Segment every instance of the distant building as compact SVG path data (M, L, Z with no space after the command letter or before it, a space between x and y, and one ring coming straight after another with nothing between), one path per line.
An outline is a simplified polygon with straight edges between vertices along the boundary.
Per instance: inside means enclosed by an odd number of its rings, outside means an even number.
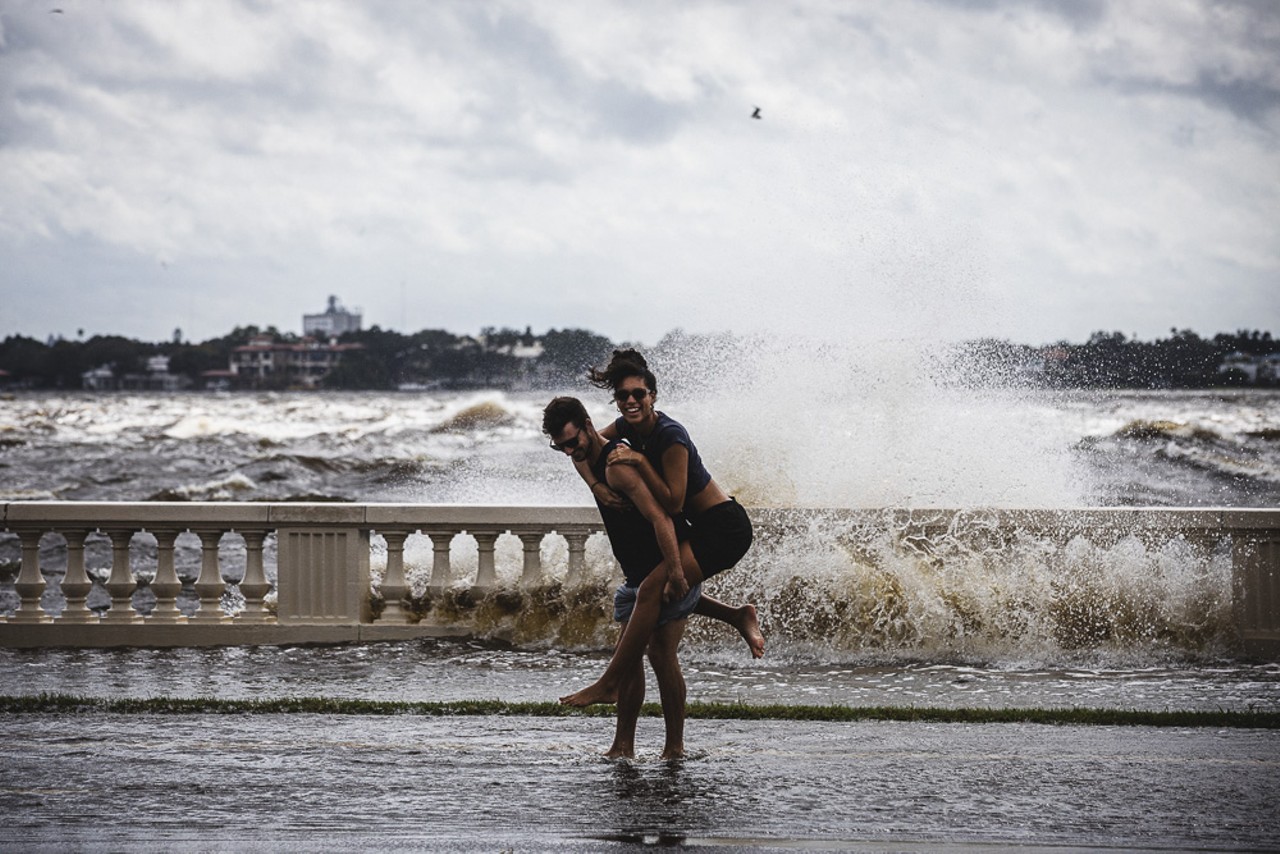
M114 372L108 365L102 365L81 374L83 389L92 391L111 390L118 388Z
M1217 369L1220 376L1234 374L1238 383L1241 377L1250 384L1263 385L1280 385L1280 352L1260 356L1239 352L1235 352L1227 355Z
M293 343L274 340L270 335L258 335L246 345L235 348L231 355L230 370L238 385L251 387L266 386L280 387L297 386L313 388L338 364L345 353L363 348L362 344L323 343L308 337Z
M1280 382L1280 353L1273 353L1268 355L1261 357L1258 364L1258 381L1274 384Z
M1235 372L1244 375L1250 383L1256 383L1258 379L1259 367L1258 361L1251 355L1241 352L1235 352L1228 355L1218 367L1218 374L1224 374Z
M187 375L170 373L170 358L164 354L146 358L145 372L132 371L118 375L110 365L102 365L81 374L82 388L91 391L110 391L119 390L142 391L177 391L189 388L193 382Z
M114 384L115 388L140 391L177 391L190 387L191 381L188 376L170 373L170 357L163 355L147 357L145 373L129 372L118 378Z
M238 374L229 369L215 369L202 372L200 376L206 390L215 391L227 391L233 389Z
M347 332L360 331L362 322L362 316L358 309L350 311L341 306L336 296L329 296L328 307L323 314L303 314L303 335L323 339L335 338Z

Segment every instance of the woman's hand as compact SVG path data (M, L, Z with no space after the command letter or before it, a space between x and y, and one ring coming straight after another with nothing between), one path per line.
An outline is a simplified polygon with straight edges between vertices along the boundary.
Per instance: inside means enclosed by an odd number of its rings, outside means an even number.
M681 601L689 592L689 586L682 568L676 567L668 569L667 578L663 593L663 601L668 603Z
M603 505L608 508L619 511L627 510L632 507L631 502L623 495L610 487L602 481L597 481L591 488L592 496Z
M629 465L638 466L645 457L631 448L620 444L611 452L607 459L607 465L611 466L616 465Z

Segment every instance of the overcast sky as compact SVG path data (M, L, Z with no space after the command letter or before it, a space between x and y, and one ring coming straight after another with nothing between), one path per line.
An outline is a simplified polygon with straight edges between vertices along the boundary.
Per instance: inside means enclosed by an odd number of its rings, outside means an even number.
M614 339L653 344L667 330L797 333L882 338L995 336L1033 344L1084 340L1095 329L1155 338L1178 326L1206 334L1243 328L1280 331L1280 2L1142 2L596 2L277 2L222 0L0 0L0 335L121 334L146 340L207 339L248 323L300 332L302 313L321 311L331 293L383 328L474 333L484 326L590 329Z

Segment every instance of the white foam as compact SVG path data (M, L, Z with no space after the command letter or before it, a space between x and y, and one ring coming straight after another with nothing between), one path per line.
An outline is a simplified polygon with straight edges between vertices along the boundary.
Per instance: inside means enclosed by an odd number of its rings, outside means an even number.
M1045 393L1011 388L971 388L953 374L944 351L910 340L832 343L761 337L662 356L666 371L658 377L673 388L659 405L688 427L708 466L724 486L758 504L854 507L905 506L1072 506L1081 503L1084 485L1051 408L1043 405Z

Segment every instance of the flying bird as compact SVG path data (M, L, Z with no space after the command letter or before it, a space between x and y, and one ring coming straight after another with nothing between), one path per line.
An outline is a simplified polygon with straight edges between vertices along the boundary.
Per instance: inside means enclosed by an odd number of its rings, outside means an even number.
M751 118L756 119L762 119L761 110L758 106L754 108L752 115L751 113Z
M64 14L64 10L60 8L55 8L50 10L50 14Z

